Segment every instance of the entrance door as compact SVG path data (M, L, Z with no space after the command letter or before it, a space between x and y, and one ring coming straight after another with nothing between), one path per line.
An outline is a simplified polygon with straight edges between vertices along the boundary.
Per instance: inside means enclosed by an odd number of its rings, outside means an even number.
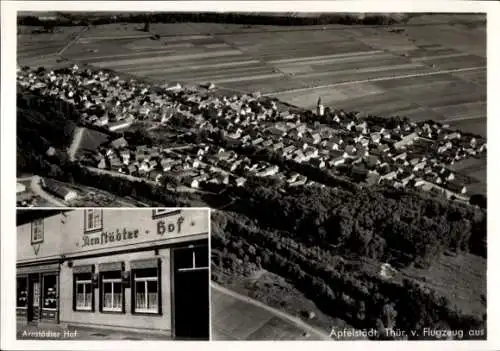
M209 294L208 245L191 248L174 249L174 314L175 318L174 323L175 335L176 339L186 339L209 340Z
M40 312L41 290L41 284L39 274L31 274L28 278L28 306L27 316L28 322L37 322L40 318Z

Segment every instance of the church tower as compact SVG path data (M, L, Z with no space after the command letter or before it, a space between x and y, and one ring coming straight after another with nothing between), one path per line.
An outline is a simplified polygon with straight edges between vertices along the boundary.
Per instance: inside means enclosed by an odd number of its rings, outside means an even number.
M323 116L324 114L324 106L322 104L321 97L319 97L317 104L317 111L316 111L318 116Z

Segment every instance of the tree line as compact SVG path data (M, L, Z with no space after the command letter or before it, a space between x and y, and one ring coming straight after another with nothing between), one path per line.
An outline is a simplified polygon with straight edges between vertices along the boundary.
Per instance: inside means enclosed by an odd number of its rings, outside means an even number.
M49 19L46 19L31 15L18 17L18 25L40 26L49 23L53 26L92 25L99 25L119 22L140 23L165 23L188 22L227 23L246 25L304 26L309 25L325 25L332 24L355 25L391 25L401 23L405 23L411 17L408 15L395 17L395 16L384 14L367 14L363 15L339 14L319 14L316 16L304 16L287 13L274 14L254 13L202 12L178 12L160 13L157 12L153 13L123 13L99 15L97 14L89 14L63 13L56 15Z
M406 330L409 339L421 339L424 327L440 329L450 329L463 330L466 339L468 330L485 328L485 316L475 316L465 315L460 311L452 308L447 300L422 286L418 282L405 278L393 281L380 279L376 273L371 272L360 264L353 264L338 255L327 247L305 243L294 238L291 232L263 228L255 221L238 214L217 211L213 214L212 223L213 277L217 279L218 273L225 270L236 276L248 275L253 267L262 268L284 277L309 298L325 313L342 319L357 328L377 328L382 336L384 328ZM367 261L373 265L377 262ZM416 331L417 335L410 332Z

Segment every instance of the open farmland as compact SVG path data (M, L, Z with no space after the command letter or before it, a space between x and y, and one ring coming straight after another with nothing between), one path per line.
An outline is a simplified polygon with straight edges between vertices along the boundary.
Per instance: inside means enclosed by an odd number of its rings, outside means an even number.
M258 91L301 107L312 108L320 96L326 105L370 114L389 115L406 115L416 120L433 119L459 127L463 130L486 135L486 39L484 25L477 22L478 16L445 16L433 21L424 15L412 18L408 24L393 26L349 26L335 25L298 27L243 25L212 23L151 23L151 32L160 36L158 40L152 39L148 33L140 31L141 23L119 23L91 27L64 51L64 56L71 60L165 82L203 83L210 81L220 86L239 91ZM20 48L25 43L20 39Z
M17 63L22 66L33 66L54 67L60 65L60 58L59 53L69 44L73 41L84 28L80 26L68 27L59 27L55 29L53 33L42 33L42 27L24 26L19 26L17 38L18 43L17 50Z

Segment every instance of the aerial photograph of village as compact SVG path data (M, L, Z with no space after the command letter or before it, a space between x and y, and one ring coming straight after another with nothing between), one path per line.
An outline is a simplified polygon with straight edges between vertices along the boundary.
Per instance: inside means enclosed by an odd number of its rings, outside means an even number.
M285 13L152 12L134 13L94 12L18 12L17 25L17 207L211 207L212 338L218 340L445 340L486 339L486 154L486 13Z

